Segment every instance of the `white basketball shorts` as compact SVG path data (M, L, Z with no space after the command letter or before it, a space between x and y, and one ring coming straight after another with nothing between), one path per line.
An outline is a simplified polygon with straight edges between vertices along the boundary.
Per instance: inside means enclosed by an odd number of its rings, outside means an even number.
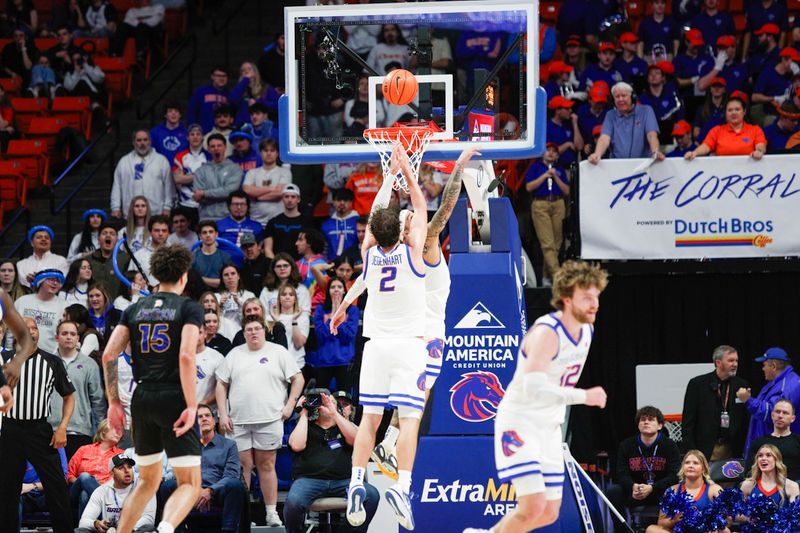
M382 414L385 407L396 406L400 417L411 416L419 417L424 406L426 353L425 342L420 338L388 338L372 339L366 342L363 353L360 377L360 403L364 408L365 413Z

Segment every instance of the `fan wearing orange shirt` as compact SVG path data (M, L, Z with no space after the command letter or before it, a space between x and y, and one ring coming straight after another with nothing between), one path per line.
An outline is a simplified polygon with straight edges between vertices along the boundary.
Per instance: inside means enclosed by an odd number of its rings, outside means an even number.
M747 123L744 119L747 104L740 98L736 96L731 96L726 103L726 123L716 126L710 130L703 142L695 150L687 152L684 157L688 162L699 156L703 156L713 153L718 156L749 155L756 160L760 160L766 152L767 142L763 130L758 126Z
M354 194L353 209L357 211L360 216L368 216L375 198L383 181L379 163L374 162L370 162L359 165L351 175L345 185L345 188L352 190Z

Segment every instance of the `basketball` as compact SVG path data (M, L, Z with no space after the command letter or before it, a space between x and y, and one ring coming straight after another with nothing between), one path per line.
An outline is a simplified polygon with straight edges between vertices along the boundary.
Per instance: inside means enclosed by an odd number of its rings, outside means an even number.
M390 103L396 105L404 105L409 103L414 100L418 92L418 83L416 77L409 70L397 69L386 75L382 84L382 91L385 99Z

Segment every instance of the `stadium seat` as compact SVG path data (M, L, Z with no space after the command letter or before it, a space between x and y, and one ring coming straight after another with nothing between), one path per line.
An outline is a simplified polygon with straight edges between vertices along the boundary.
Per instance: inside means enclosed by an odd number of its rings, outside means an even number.
M800 10L800 0L787 0L787 8L790 13L795 13Z
M39 21L49 22L51 20L54 3L53 0L33 0L33 5L38 15Z
M0 161L0 207L4 211L10 211L26 204L26 193L27 191L26 182L22 173L22 163L15 161Z
M5 92L9 96L17 96L20 94L22 85L22 78L18 77L11 78L0 78L0 86Z
M644 16L645 10L645 0L628 0L625 4L626 11L629 19L640 19Z
M11 98L11 106L15 113L15 126L17 130L24 134L28 131L30 123L34 118L46 115L48 104L47 98Z
M736 32L740 34L744 32L746 25L746 15L740 13L733 16Z
M47 185L49 181L49 168L50 160L47 143L41 139L36 139L32 140L10 140L6 156L7 160L17 161L22 164L22 172L29 188L35 188L43 185Z
M744 0L728 0L728 9L731 14L735 14L744 13Z
M90 98L82 95L77 97L56 97L53 101L50 114L56 116L63 118L67 121L68 125L82 132L87 140L91 138L91 115L90 111L91 103Z
M130 98L132 77L129 68L130 68L125 59L120 57L95 57L95 64L106 74L105 85L108 95L107 113L110 117L112 113L113 102L122 102L126 101Z
M32 120L30 124L29 129L25 137L28 139L39 139L44 141L47 146L47 151L51 158L51 162L55 159L60 159L60 156L64 155L68 158L68 154L58 154L55 149L59 132L68 125L65 119L58 117L37 117Z
M539 9L540 19L543 21L551 24L555 24L557 20L559 10L562 2L558 1L544 1L540 3Z
M104 56L108 55L109 51L109 39L104 37L102 38L97 38L79 37L75 38L74 42L76 46L81 47L86 43L93 43L94 47L94 54ZM91 46L87 44L87 48L91 51Z

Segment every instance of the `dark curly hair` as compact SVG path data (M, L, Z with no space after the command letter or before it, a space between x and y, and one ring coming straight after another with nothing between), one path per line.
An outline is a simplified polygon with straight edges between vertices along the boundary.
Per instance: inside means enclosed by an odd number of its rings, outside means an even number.
M298 235L303 235L306 241L314 254L324 253L326 242L324 235L318 229L306 227L300 230Z
M399 209L393 205L388 207L378 209L371 214L369 221L369 228L372 234L380 246L384 248L389 248L393 246L398 242L400 234L400 230Z
M177 283L183 274L187 273L191 267L192 263L192 256L188 249L179 243L174 245L167 245L159 247L152 255L150 261L150 266L152 275L161 282L171 284Z

